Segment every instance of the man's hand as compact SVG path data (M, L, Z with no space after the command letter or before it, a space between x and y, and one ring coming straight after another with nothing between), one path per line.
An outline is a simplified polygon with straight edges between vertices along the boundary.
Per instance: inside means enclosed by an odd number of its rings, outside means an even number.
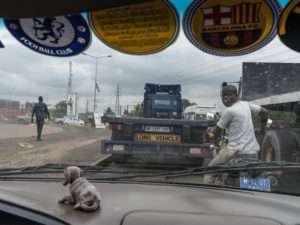
M215 137L214 132L208 131L206 135L207 141L210 142L214 143L215 141Z
M267 120L268 122L269 115L268 111L264 108L263 107L259 114L261 123L260 128L260 134L265 134L266 129L267 125Z
M215 141L215 129L211 128L208 128L206 135L207 141L211 143L214 143Z

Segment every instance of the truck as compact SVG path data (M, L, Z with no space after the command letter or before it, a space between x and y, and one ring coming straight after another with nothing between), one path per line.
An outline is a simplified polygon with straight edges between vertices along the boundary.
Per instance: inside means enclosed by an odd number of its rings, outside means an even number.
M184 113L184 118L190 120L197 120L202 119L215 120L218 115L218 113L216 107L217 106L212 106L196 105L192 105L187 107L186 107L183 113Z
M271 118L273 117L273 124L271 126L264 136L257 137L260 141L261 147L260 156L263 161L279 161L300 162L300 131L299 127L300 117L300 63L243 63L243 68L241 82L240 81L241 99L244 100L249 101L262 106L269 110ZM274 120L275 115L279 121Z
M111 129L112 133L110 140L103 140L101 143L101 152L105 154L110 154L114 160L120 162L128 160L132 160L136 162L183 165L184 164L194 164L199 166L211 159L213 152L213 148L211 144L207 142L206 135L208 127L215 125L215 122L210 120L198 120L193 121L183 119L182 110L181 85L166 85L146 83L144 88L143 117L129 116L102 116L102 122L108 124Z

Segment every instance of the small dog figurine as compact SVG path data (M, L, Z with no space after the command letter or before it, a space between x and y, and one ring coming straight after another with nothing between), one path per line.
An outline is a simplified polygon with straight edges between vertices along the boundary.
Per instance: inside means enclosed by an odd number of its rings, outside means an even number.
M64 173L65 181L63 184L64 185L70 184L70 195L63 198L59 201L59 203L64 204L74 205L73 209L77 209L85 211L95 211L99 209L100 209L100 204L101 198L95 187L95 186L90 183L84 178L80 176L81 174L80 168L75 166L70 166L65 169Z

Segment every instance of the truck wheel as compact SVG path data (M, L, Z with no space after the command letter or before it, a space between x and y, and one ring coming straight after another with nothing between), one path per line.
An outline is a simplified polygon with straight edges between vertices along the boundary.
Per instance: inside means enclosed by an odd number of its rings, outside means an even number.
M299 149L298 148L297 143L295 137L289 132L292 130L287 129L283 129L281 130L272 130L266 133L262 143L260 156L262 161L284 161L295 162L296 160L296 154Z

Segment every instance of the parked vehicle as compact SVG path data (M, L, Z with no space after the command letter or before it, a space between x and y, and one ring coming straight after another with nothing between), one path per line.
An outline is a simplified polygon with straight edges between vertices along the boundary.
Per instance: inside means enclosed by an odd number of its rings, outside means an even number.
M64 117L63 123L64 125L77 126L84 126L85 124L85 122L77 117L75 116L68 116Z
M64 122L64 118L55 118L54 121L56 123L62 125Z
M183 113L184 114L184 118L188 120L215 120L218 113L215 106L205 106L197 105L193 105L186 108Z
M16 122L19 124L30 124L31 122L31 116L27 114L25 115L17 116Z
M300 80L299 76L300 70L300 63L243 63L243 75L241 81L241 98L262 106L269 110L272 121L272 124L265 136L258 139L261 140L261 158L266 161L281 160L296 162L300 162L300 131L298 127L300 120L300 104L299 100L300 86Z

